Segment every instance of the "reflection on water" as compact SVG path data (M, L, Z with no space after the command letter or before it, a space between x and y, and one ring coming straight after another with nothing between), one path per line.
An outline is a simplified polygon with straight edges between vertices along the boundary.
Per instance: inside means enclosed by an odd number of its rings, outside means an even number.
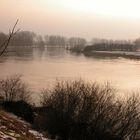
M25 59L25 60L29 60L33 59L33 51L34 49L30 47L22 47L24 46L20 47L15 47L11 46L13 47L9 47L7 51L3 57L2 58L10 60L8 59L16 59L21 60L21 61Z
M23 79L29 83L32 88L36 90L37 89L44 88L49 86L57 79L63 80L67 79L71 79L82 78L89 81L97 81L102 82L109 81L113 83L117 88L124 89L137 89L139 88L140 78L140 61L136 61L127 59L112 59L94 58L96 57L90 58L83 55L72 54L62 48L56 48L50 47L48 48L28 48L16 49L13 51L7 50L9 51L0 61L0 77L2 77L13 74L21 74L23 75Z

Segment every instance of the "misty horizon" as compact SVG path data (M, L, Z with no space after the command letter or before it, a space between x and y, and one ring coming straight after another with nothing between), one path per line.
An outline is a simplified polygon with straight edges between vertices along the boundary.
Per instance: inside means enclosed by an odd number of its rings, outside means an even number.
M10 1L8 0L2 0L0 3L0 10L1 22L0 27L1 25L0 31L7 33L16 20L19 19L18 27L22 30L28 30L42 35L49 34L59 35L69 37L73 36L78 37L82 37L88 39L97 38L101 38L117 40L132 40L140 37L140 27L139 29L140 21L139 9L138 7L139 1L135 0L123 1L107 0L106 2L99 0L100 1L94 0L95 1L87 0L87 2L82 0L74 1L66 0L68 1L60 0L59 2L55 0L29 0L31 1L23 0L19 1L15 0Z

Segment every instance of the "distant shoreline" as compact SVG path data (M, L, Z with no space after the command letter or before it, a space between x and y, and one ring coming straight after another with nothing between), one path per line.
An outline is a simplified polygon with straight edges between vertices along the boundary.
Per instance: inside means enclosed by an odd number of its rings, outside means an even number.
M140 52L132 52L118 51L90 51L84 52L85 51L81 52L86 56L94 56L98 57L96 56L100 57L98 56L107 57L120 57L132 59L140 59Z

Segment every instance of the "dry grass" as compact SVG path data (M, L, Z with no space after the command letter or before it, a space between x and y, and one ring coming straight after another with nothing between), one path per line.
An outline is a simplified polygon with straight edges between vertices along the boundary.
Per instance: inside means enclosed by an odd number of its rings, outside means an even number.
M18 119L14 116L13 115L9 115L9 114L1 110L0 111L0 139L8 139L8 138L12 140L16 139L19 140L43 140L43 138L41 138L41 134L39 137L39 135L37 136L36 134L36 136L32 133L29 131L31 130L30 125Z

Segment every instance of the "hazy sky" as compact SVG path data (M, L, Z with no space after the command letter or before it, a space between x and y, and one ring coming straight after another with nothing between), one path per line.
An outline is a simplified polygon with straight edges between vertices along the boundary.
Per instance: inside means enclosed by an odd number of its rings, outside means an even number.
M140 0L0 0L0 31L8 32L9 28L13 25L17 18L20 20L18 26L23 30L28 30L36 32L40 34L58 34L66 36L79 36L87 38L100 37L98 38L128 39L132 39L140 37Z

